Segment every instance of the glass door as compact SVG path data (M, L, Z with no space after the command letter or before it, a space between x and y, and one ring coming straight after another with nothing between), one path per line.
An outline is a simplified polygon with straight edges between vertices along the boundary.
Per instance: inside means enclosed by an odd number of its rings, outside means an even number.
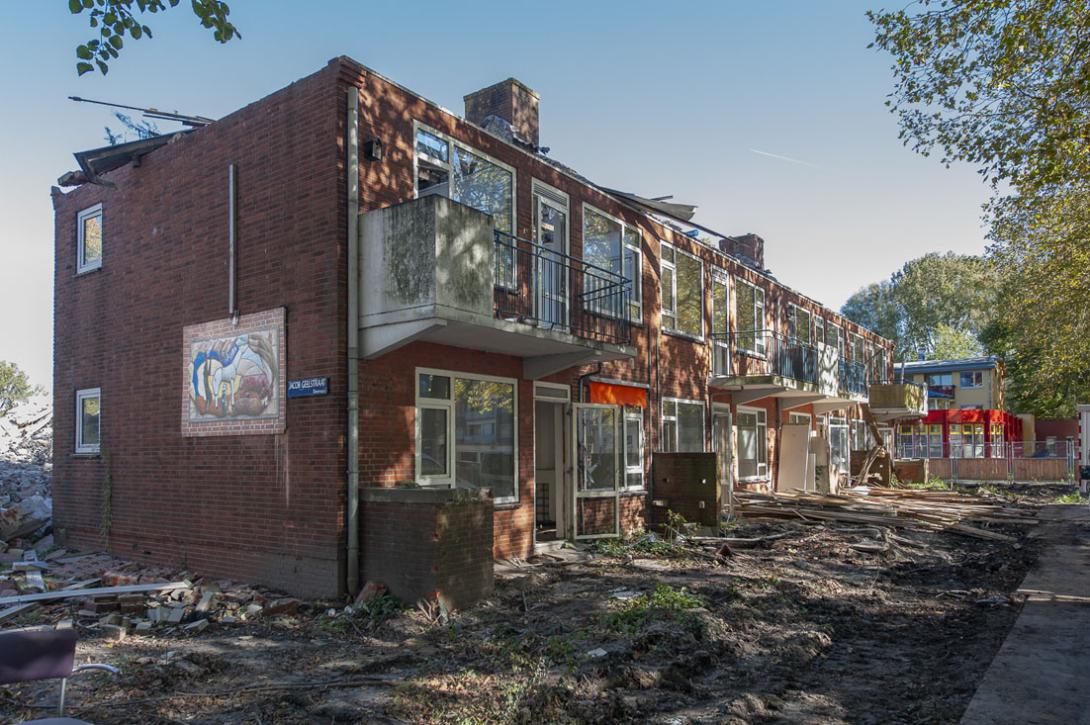
M568 239L568 215L566 206L535 191L535 227L537 247L535 256L534 293L535 318L546 328L568 328L568 265L567 261Z
M574 539L591 539L617 536L619 532L619 484L622 462L621 409L617 406L593 404L573 404L574 426L574 449L576 453L575 484L573 488Z

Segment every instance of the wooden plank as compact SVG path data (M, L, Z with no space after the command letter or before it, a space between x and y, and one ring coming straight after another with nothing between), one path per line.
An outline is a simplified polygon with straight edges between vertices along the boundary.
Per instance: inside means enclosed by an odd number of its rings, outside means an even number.
M193 585L187 581L146 584L125 585L101 588L72 590L67 589L5 597L0 597L0 606L57 600L85 596L104 596L129 593L140 593L158 591L170 591L189 588Z

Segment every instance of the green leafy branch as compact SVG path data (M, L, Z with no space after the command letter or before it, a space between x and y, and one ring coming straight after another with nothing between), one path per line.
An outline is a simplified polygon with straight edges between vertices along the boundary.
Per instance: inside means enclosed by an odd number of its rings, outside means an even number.
M68 0L69 9L73 15L88 13L90 27L98 30L99 35L76 47L76 70L80 76L94 71L96 66L103 75L108 74L109 62L118 58L126 36L134 40L152 36L151 28L137 20L137 14L157 13L177 6L181 0ZM221 44L241 36L238 30L229 20L230 9L226 3L219 0L191 0L192 9L202 26L212 30L214 39Z

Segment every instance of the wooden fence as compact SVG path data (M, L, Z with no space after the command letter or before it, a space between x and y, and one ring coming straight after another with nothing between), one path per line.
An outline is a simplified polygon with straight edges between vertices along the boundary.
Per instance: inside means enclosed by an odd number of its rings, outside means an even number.
M1071 462L1065 458L932 458L928 462L930 475L945 480L997 481L1066 481L1072 478Z

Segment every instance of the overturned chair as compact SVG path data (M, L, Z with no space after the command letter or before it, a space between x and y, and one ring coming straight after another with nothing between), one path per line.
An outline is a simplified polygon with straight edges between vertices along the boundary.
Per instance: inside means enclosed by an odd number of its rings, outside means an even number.
M89 671L105 671L116 675L120 670L107 664L86 664L74 667L77 633L73 628L60 629L22 629L0 632L0 684L7 684L52 679L60 679L60 692L58 708L58 717L25 721L24 725L39 724L76 724L84 721L64 717L67 679L74 674Z

